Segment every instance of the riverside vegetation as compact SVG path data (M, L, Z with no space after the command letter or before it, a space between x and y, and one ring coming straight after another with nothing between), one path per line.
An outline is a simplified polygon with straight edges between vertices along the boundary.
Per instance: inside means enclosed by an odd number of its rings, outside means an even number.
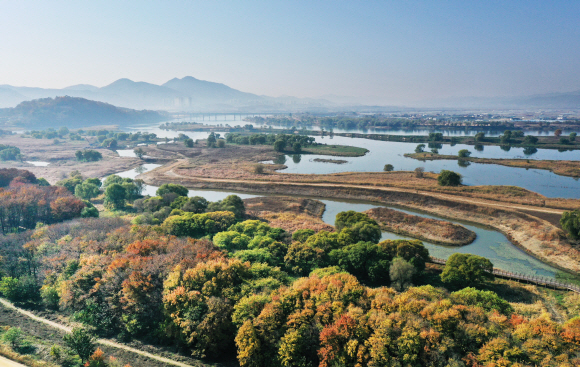
M244 201L234 195L213 203L201 197L187 198L187 188L174 183L160 186L155 197L139 198L140 181L111 176L102 183L98 196L90 200L106 202L104 215L36 226L27 230L21 227L0 238L2 253L0 291L7 298L21 306L47 312L84 324L87 329L102 336L160 344L207 361L237 362L242 366L324 366L347 365L372 366L534 366L574 366L580 363L580 318L574 316L575 295L558 292L564 312L550 313L517 302L535 303L528 290L518 295L493 279L490 260L469 254L453 255L443 270L427 264L430 254L420 241L394 240L380 241L381 232L377 222L364 213L349 211L337 214L334 230L293 227L292 232L266 223L258 215L269 210L248 210ZM55 341L49 353L23 331L29 349L14 344L10 349L61 365L113 366L133 361L106 358L80 328L69 337ZM80 186L98 185L100 180L73 175L61 189L80 195L88 190L76 190ZM319 204L305 201L297 205L285 198L285 211L320 215ZM7 178L9 187L40 187L36 181L22 182L29 174L21 172ZM272 203L253 200L253 208L273 209ZM2 334L6 342L17 332L7 328ZM11 323L15 320L0 318L0 322Z

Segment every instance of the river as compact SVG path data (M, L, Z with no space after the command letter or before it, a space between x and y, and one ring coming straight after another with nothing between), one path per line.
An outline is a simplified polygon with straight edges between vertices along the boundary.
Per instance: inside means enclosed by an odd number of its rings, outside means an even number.
M477 237L473 243L460 247L451 247L438 245L423 241L432 256L446 259L452 254L458 252L476 254L490 259L495 267L503 270L536 276L555 278L558 270L540 261L524 252L515 246L502 234L494 230L472 223L451 221L462 225L476 233ZM334 199L319 199L326 205L326 209L321 220L333 226L336 214L343 211L354 210L359 212L383 205L358 201L342 201ZM243 199L261 196L264 194L258 194L211 190L189 190L189 196L201 196L210 201L222 200L227 196L233 194L237 195ZM122 177L135 178L140 174L154 169L161 165L155 164L144 164L138 168L118 173ZM382 239L406 239L407 237L387 232L382 232ZM405 210L401 210L407 213L435 219L443 219L438 217L420 212ZM143 194L154 196L158 187L146 185ZM398 207L393 209L400 210Z

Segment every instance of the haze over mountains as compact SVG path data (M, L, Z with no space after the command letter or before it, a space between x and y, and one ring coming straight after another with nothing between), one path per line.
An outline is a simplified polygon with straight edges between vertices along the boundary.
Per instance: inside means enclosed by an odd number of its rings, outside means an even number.
M75 85L60 89L49 89L30 87L18 87L7 85L0 85L0 108L14 107L21 102L35 99L62 96L78 97L108 103L125 108L193 112L283 112L306 111L335 111L347 109L356 110L365 106L382 106L387 109L389 103L381 103L380 99L327 95L319 99L301 98L287 96L281 97L271 97L239 91L224 84L201 80L189 76L182 78L174 78L161 85L144 82L137 82L127 79L120 79L106 86L100 87L84 84ZM491 98L471 97L439 99L419 103L405 107L459 108L530 109L580 109L580 91L573 92L544 94L518 97L495 97Z
M111 104L122 107L136 109L149 109L175 111L218 111L222 112L253 111L279 111L292 110L296 107L318 108L332 106L331 102L322 99L318 100L305 98L285 97L277 98L246 93L229 87L223 84L200 80L189 76L181 79L175 78L161 85L144 82L137 82L127 79L121 79L101 88L90 85L80 84L61 89L48 89L28 87L16 87L8 85L0 85L0 108L13 107L19 103L28 100L61 96L79 97Z

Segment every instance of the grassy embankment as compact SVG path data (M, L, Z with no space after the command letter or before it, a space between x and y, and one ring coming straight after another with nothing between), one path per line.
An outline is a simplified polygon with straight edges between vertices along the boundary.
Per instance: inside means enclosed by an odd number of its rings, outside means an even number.
M383 230L410 237L442 245L459 246L467 245L475 240L476 233L460 225L454 224L450 222L432 219L414 215L407 214L396 210L380 207L363 212L376 221Z
M403 156L419 160L461 160L475 163L490 164L496 164L505 166L532 169L537 169L548 170L557 175L575 177L580 177L580 162L576 161L548 160L518 159L504 159L488 158L466 157L459 158L458 156L450 155L442 155L425 152L421 153L408 153Z

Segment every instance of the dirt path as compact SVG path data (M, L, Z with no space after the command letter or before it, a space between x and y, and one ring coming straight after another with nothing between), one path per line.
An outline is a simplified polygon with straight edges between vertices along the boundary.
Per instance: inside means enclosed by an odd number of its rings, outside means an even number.
M0 356L0 367L26 367L25 365L21 364L6 358L2 356Z
M118 343L108 339L98 339L96 343L116 348L121 349L165 363L168 365L183 367L195 367L195 366L176 361L160 356L143 351ZM61 330L68 333L72 332L72 328L41 317L39 317L30 312L17 307L5 299L0 298L0 302L3 306L14 310L34 320L45 324L53 328ZM22 366L17 364L14 366ZM0 367L2 365L0 360Z
M368 189L390 192L409 193L432 197L445 200L485 206L513 210L520 210L561 215L566 210L509 203L502 203L489 200L466 197L462 197L454 195L435 193L428 191L390 187L370 186L346 184L320 183L310 183L286 181L266 181L208 178L184 176L177 173L173 170L180 162L178 161L166 167L159 167L164 169L163 175L184 179L193 179L197 181L212 182L240 183L264 185L271 184L277 184L303 186L347 188ZM157 169L156 174L160 173Z

